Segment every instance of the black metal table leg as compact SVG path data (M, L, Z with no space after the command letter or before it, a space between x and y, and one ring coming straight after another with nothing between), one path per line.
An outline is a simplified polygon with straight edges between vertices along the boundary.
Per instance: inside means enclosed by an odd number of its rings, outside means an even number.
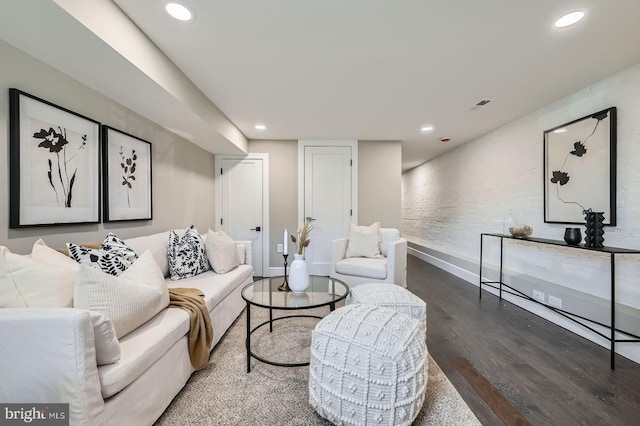
M610 340L611 348L611 369L614 370L615 368L615 304L615 253L611 253L611 266L610 264L611 272L611 342Z
M501 301L502 297L502 293L503 277L503 246L504 238L500 236L500 266L499 293L499 298Z
M272 308L269 308L269 331L272 332L273 330L273 319Z
M482 276L483 256L483 239L484 235L482 234L481 233L480 250L480 259L479 284L479 299L483 298L482 297Z
M246 340L247 362L247 373L250 373L251 366L250 361L251 363L250 344L251 329L250 320L250 305L247 301L246 308L246 313L247 317L246 319L247 331Z

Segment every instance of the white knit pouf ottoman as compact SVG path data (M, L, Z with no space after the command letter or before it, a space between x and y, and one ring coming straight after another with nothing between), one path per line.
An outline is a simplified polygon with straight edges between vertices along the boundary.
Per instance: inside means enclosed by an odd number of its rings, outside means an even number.
M355 304L366 304L386 307L391 308L411 316L420 321L423 327L424 334L426 338L426 303L408 290L398 285L392 284L369 283L356 286L350 289L350 293L346 300L346 305Z
M417 416L424 402L427 380L427 357L426 344L419 320L392 309L370 305L358 304L339 308L320 321L312 332L309 386L309 402L320 415L335 424L344 425L410 425Z

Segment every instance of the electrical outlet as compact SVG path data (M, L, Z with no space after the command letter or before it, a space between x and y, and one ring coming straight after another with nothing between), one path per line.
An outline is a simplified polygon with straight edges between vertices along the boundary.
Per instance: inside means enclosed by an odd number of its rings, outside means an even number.
M283 253L283 244L277 244L277 253Z
M562 300L561 298L550 295L549 295L548 299L549 305L560 309L562 308Z
M545 294L542 292L537 290L533 290L533 298L538 301L542 303L544 303Z

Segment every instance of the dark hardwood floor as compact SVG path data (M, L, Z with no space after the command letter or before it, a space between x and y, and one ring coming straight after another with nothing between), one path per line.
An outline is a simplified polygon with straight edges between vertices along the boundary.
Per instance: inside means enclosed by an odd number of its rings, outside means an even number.
M427 345L430 353L483 425L640 425L640 365L618 355L616 359L616 370L610 370L608 350L487 292L479 301L477 287L413 256L408 256L408 288L427 302Z

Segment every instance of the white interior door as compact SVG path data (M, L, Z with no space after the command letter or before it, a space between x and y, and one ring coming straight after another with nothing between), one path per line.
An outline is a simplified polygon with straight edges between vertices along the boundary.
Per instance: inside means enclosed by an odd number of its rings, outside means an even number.
M222 157L216 159L216 173L219 177L220 184L217 188L221 196L216 197L220 204L216 209L219 219L216 227L222 230L235 240L252 240L252 254L254 275L263 276L264 247L267 223L265 219L265 210L263 192L264 188L263 175L266 168L263 158L254 158L250 156L244 158Z
M330 243L332 239L340 238L346 236L353 212L352 199L352 148L348 146L304 146L304 213L303 218L312 218L315 227L311 234L311 243L305 251L305 257L310 273L316 275L329 275L330 267Z

